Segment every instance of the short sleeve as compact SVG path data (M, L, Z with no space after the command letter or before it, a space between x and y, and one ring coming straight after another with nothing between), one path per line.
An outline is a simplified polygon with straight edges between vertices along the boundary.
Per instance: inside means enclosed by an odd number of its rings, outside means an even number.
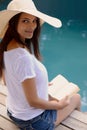
M17 60L15 64L15 75L20 82L22 82L26 79L28 78L32 78L36 76L34 68L33 57L32 56L28 56L26 55L18 59Z

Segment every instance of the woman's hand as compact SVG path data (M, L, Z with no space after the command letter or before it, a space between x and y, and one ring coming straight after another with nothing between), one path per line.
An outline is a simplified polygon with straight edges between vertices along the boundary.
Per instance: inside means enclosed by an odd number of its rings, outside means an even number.
M59 100L58 99L54 97L49 94L49 101L53 101L52 100L59 102Z
M65 97L58 102L60 107L60 109L62 109L67 106L69 105L70 101L70 100L69 96L67 96Z

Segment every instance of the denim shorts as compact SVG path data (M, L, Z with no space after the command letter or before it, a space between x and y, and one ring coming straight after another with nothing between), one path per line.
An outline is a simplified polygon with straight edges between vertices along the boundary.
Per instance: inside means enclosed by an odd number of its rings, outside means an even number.
M30 120L25 121L20 119L18 119L12 116L12 115L8 110L7 113L8 115L20 129L21 130L54 130L55 128L54 122L56 121L57 111L55 110L45 110L42 114Z

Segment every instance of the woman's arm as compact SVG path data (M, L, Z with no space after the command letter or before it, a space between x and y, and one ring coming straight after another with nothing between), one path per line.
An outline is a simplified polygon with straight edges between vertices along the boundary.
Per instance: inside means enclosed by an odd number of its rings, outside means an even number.
M56 109L57 110L65 107L69 104L69 100L68 96L64 98L58 102L57 100L51 100L47 101L38 97L37 93L36 88L35 78L30 78L32 79L27 79L24 81L22 82L24 83L22 83L25 95L28 102L32 107L34 107L42 109Z

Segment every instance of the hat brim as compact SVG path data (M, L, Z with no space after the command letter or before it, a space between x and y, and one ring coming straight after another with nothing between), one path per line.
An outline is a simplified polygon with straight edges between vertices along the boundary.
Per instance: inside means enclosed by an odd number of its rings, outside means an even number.
M0 38L4 38L3 37L7 29L9 20L14 16L19 13L22 12L26 13L31 14L39 18L40 18L40 22L41 26L44 22L46 22L51 25L57 28L61 27L62 25L61 21L59 19L52 17L40 12L41 11L35 10L26 10L28 9L25 10L21 9L23 10L19 9L21 10L4 10L0 12Z

